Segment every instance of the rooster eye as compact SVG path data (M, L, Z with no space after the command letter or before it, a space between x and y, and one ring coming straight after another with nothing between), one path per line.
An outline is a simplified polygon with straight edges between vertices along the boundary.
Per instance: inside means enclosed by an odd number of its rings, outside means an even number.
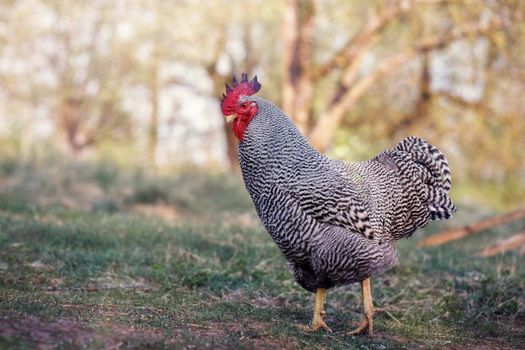
M247 107L247 103L245 102L244 101L241 105L241 107L246 108Z

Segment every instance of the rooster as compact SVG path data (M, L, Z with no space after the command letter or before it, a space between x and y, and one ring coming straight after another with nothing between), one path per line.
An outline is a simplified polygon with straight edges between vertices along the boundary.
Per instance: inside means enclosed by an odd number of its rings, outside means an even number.
M232 86L227 85L221 101L222 112L228 119L232 119L232 130L239 142L238 151L243 180L262 223L286 258L297 283L306 290L315 293L314 313L310 325L301 327L307 331L331 330L323 319L325 291L332 287L360 282L361 286L364 318L350 334L373 333L373 317L375 310L372 300L370 278L386 271L394 266L398 260L394 242L402 238L411 236L417 227L423 227L432 219L449 219L456 208L448 194L451 187L451 175L447 161L442 152L422 139L409 136L393 148L382 152L370 161L350 162L331 159L313 149L291 120L274 103L253 95L261 88L256 76L250 81L245 73L239 82L234 76Z

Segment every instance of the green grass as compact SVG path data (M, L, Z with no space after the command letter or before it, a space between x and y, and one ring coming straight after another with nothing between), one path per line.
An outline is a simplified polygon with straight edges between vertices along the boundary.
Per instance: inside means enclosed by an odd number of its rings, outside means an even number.
M104 348L295 348L366 349L417 348L440 349L455 345L457 349L485 346L489 348L519 348L525 346L525 256L517 251L487 259L475 256L483 246L523 228L525 223L519 222L438 247L425 249L416 247L419 239L448 225L460 225L480 216L473 208L462 208L453 222L435 224L399 243L400 263L395 269L372 281L375 304L389 309L375 317L376 338L344 334L360 317L359 285L354 285L330 290L327 297L327 322L335 333L305 334L294 325L309 322L314 297L294 283L283 258L260 224L240 181L231 175L187 171L161 176L137 170L124 171L107 164L62 164L54 160L41 164L1 163L0 197L0 348L31 348L41 346Z

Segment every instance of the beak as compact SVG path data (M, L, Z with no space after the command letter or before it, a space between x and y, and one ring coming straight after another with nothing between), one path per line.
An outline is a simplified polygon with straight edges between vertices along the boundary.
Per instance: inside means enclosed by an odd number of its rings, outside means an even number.
M227 122L228 122L228 123L233 121L234 119L238 117L236 114L231 114L233 115L229 115L225 117Z

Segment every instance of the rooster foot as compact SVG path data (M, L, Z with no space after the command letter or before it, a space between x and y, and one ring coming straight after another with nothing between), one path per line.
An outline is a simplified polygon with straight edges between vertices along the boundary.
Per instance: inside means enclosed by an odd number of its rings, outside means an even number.
M373 336L373 316L377 313L382 312L386 310L385 308L379 308L373 307L370 315L365 314L365 318L360 322L357 328L347 333L350 335L355 335L364 334L368 331L369 336Z
M314 308L313 317L310 325L298 325L298 328L306 332L313 332L317 331L321 328L331 333L331 330L323 320L323 316L325 315L324 306L325 288L318 288L316 291L315 305Z
M371 287L370 278L364 279L361 284L362 290L363 308L364 314L364 318L359 324L357 328L347 333L350 335L362 334L368 332L368 335L372 337L374 333L373 330L373 316L377 313L386 310L383 308L378 308L374 307L372 302Z

